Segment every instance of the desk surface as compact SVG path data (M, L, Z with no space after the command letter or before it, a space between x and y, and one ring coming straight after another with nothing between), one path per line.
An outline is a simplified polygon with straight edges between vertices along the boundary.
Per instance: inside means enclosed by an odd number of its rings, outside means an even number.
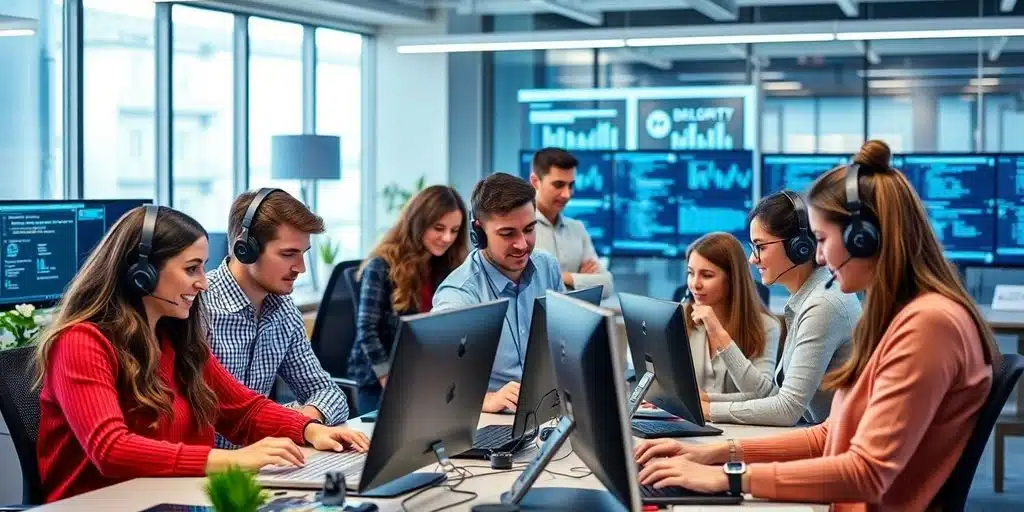
M136 512L164 502L194 505L208 504L202 489L205 478L141 478L95 491L36 509L46 512L101 510L112 512ZM458 489L475 492L480 495L474 502L451 509L457 511L469 511L472 503L498 503L501 493L509 489L521 471L515 471L468 479ZM466 497L453 494L445 488L427 491L406 505L411 510L433 509L459 501ZM720 424L725 437L695 438L693 442L712 442L729 437L738 438L762 436L789 430L785 428ZM570 487L602 489L600 482L593 475L580 479L555 476L548 473L540 477L535 485L542 487ZM574 467L582 466L580 459L573 453L552 464L548 468L559 473L572 473ZM467 467L473 475L486 475L494 473L484 461L455 459L456 466ZM829 510L826 505L787 504L785 509L792 512L819 512ZM509 424L513 416L483 414L480 424ZM399 499L375 500L382 512L402 510ZM743 508L757 507L777 509L784 505L749 499L744 502ZM371 434L373 424L353 420L352 426ZM537 451L533 448L519 456L516 461L528 461ZM678 510L702 510L704 507L674 507ZM567 442L556 459L570 451ZM715 506L714 511L732 508ZM290 495L301 495L305 492L295 491Z

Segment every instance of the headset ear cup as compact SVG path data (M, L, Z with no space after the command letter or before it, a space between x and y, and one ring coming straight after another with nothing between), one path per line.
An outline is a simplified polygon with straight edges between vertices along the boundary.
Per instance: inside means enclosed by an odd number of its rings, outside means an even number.
M240 238L234 242L232 251L235 258L240 262L244 264L254 264L258 258L259 252L259 244L251 235L244 240Z
M470 235L470 239L473 246L478 249L483 249L487 247L487 238L485 233L482 228L475 221L471 226Z
M851 257L858 258L865 258L873 256L876 252L880 242L877 228L872 223L859 220L852 220L846 227L844 231L844 245Z
M806 235L799 235L790 239L786 246L786 250L787 256L794 265L799 265L810 261L814 254L815 250L813 242Z
M137 263L131 266L128 272L130 284L136 291L142 295L149 295L155 290L158 279L158 276L151 264L141 265Z

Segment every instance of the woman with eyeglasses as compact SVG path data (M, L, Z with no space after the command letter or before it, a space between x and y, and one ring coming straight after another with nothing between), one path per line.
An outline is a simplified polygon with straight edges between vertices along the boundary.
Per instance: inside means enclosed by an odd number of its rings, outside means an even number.
M758 374L742 380L737 393L704 395L704 415L713 422L781 426L791 426L801 422L817 424L825 420L830 412L833 392L822 389L822 381L825 374L841 365L849 357L851 336L861 313L861 304L855 295L844 293L831 285L829 271L815 262L815 240L810 231L807 210L801 197L795 192L785 190L763 198L748 215L752 254L749 261L759 269L763 285L781 284L791 293L784 310L785 333L779 362L773 374Z

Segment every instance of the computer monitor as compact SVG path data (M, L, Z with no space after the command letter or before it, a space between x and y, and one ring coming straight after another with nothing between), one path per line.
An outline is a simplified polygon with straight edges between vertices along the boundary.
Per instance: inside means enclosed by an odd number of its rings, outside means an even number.
M695 375L682 306L677 302L667 301L626 293L619 293L619 300L623 315L630 352L638 381L642 377L648 365L654 365L654 379L645 397L648 402L682 419L703 427L705 423L700 403L699 389Z
M1006 154L998 156L997 209L996 248L996 263L1006 265L1024 265L1024 154Z
M67 286L106 233L119 218L132 209L153 202L148 199L120 199L116 200L78 200L0 201L0 310L8 309L18 304L27 303L43 307L53 305L61 298Z
M613 198L612 187L614 162L612 151L571 151L578 161L576 179L572 198L565 207L564 215L582 222L591 238L597 253L603 256L610 256L612 248L612 202ZM520 157L521 161L520 174L528 182L532 169L533 151L521 151Z
M678 156L675 152L632 151L615 153L613 229L612 253L621 256L654 257L676 257L680 255L678 238L679 215L678 188L676 184L681 175Z
M464 452L472 446L508 305L508 298L455 310L401 317L392 354L390 378L383 394L372 438L358 490L364 492L408 475L449 455Z
M676 181L678 208L678 232L679 254L684 254L689 245L708 232L720 231L729 233L742 241L748 236L747 215L753 206L754 169L752 152L748 150L705 150L676 153L680 175Z
M639 485L637 468L633 454L633 443L625 407L626 390L623 379L609 377L622 374L621 355L615 350L614 335L615 318L613 312L549 291L547 307L551 356L559 392L562 397L564 415L557 432L546 441L537 460L531 464L510 491L502 496L502 502L517 502L522 509L621 510L640 511L642 503L737 503L743 498L726 495L706 495L679 488L662 489L664 496L654 497ZM567 435L576 454L605 487L607 491L571 488L530 488L538 473L550 459L549 447L563 442Z
M525 441L532 438L539 426L558 416L561 410L549 355L545 297L539 297L534 300L529 339L526 350L524 366L516 411L512 425L488 425L477 430L473 448L457 456L461 458L488 459L494 452L512 452L531 445ZM600 303L603 292L603 285L572 291L567 294L595 305Z
M893 166L904 173L924 204L934 230L943 246L946 257L951 261L962 264L990 264L994 262L996 241L996 156L989 154L905 154L894 157Z
M813 182L821 175L838 166L846 164L850 159L850 155L832 154L763 154L761 169L761 189L760 196L765 197L785 189L791 190L803 194L807 192Z

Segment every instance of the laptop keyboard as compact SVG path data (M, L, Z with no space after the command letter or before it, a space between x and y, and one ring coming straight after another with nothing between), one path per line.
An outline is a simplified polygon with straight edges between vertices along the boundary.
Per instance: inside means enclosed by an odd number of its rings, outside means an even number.
M652 486L642 485L641 484L640 489L641 498L676 498L700 496L706 496L706 494L696 492L680 487L667 487L658 489Z
M703 427L696 424L684 421L666 421L634 419L632 422L632 428L637 431L647 435L674 435L682 437L688 434L698 434L711 432L718 433L722 432L718 429L707 426Z
M491 425L479 429L476 431L473 448L483 450L500 450L512 444L512 425Z
M339 453L319 453L306 459L304 466L300 468L290 467L279 467L267 468L260 471L261 475L273 477L277 481L309 482L322 482L325 474L332 472L340 472L345 475L346 486L352 488L358 486L366 459L366 454L350 451Z

